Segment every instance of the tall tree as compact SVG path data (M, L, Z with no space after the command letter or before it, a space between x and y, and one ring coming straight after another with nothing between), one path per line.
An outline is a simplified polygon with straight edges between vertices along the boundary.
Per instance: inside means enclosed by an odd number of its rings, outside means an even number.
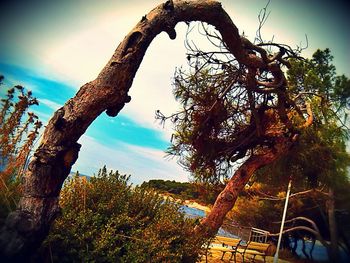
M4 261L25 259L44 239L53 220L59 211L58 198L62 184L77 159L80 146L77 142L92 122L104 111L110 116L115 117L130 99L128 92L136 72L151 41L162 31L167 32L171 39L176 38L175 26L178 22L201 21L211 24L220 32L222 43L235 60L238 69L228 67L233 70L230 79L225 85L230 91L238 87L237 92L243 91L244 97L240 101L240 106L244 105L247 118L241 117L243 125L236 126L244 130L236 129L237 135L232 137L237 143L231 143L232 150L228 155L234 159L249 152L250 156L237 171L217 200L211 215L202 222L203 228L212 232L219 226L225 214L233 205L239 192L250 177L257 169L273 161L288 150L297 137L289 114L296 110L302 120L303 112L295 105L286 92L288 85L282 67L291 67L287 59L296 55L288 46L269 43L254 44L239 33L237 28L219 3L211 0L190 2L181 0L175 1L170 0L155 8L145 16L140 21L118 46L113 55L96 79L82 86L74 98L68 100L64 106L56 111L46 127L41 143L35 153L24 179L24 192L16 211L10 214L0 234L0 258ZM214 116L218 116L216 112L221 104L221 94L210 100L214 104L206 109L207 121L201 116L203 123L202 132L207 134L214 132L217 126ZM267 45L276 49L270 52L263 48ZM199 143L204 139L198 132ZM245 141L244 137L248 137L250 142Z
M336 76L329 49L316 51L311 59L290 59L291 66L288 72L288 81L283 91L263 88L249 89L248 81L249 71L239 65L235 64L235 60L229 57L224 61L219 59L217 54L226 53L225 48L217 45L221 50L209 52L190 50L188 57L192 68L188 71L179 71L175 74L174 93L183 108L177 113L169 117L175 124L175 133L172 138L173 144L168 153L180 156L180 163L191 172L199 180L214 182L219 180L225 181L231 169L237 169L234 175L229 181L225 189L219 196L210 214L201 222L203 226L214 232L220 227L226 214L232 207L239 193L255 171L280 157L280 160L269 167L262 173L266 182L279 184L292 176L301 189L326 185L329 189L328 214L330 229L331 244L329 248L332 260L336 260L337 250L337 235L334 212L334 186L347 183L347 169L350 160L345 145L349 132L346 122L347 113L349 106L349 80L344 76ZM272 152L268 154L276 139L284 136L288 137L289 133L299 135L300 140L292 149ZM312 109L313 125L308 127L298 122L303 121L298 111ZM268 120L263 118L274 112L280 119ZM220 38L207 31L206 35L216 38L220 42ZM158 117L164 121L168 118L158 113ZM256 167L249 163L254 157ZM241 166L237 165L237 160L245 163ZM263 126L263 122L273 126ZM241 80L237 82L233 78ZM260 73L259 77L265 76ZM261 84L258 79L257 84ZM286 154L283 158L282 153Z
M180 69L175 73L174 82L174 95L181 104L180 111L168 117L157 111L157 117L163 121L170 119L174 123L175 129L169 154L178 155L180 164L191 172L196 180L212 183L225 182L226 187L219 195L210 214L201 222L201 226L196 229L197 234L205 232L209 234L216 233L223 221L227 212L231 210L239 194L254 173L262 167L275 161L288 151L302 130L312 123L311 106L305 101L298 101L294 100L288 83L280 67L283 66L290 67L289 58L299 59L300 49L293 50L287 46L274 43L265 43L258 37L259 44L254 45L245 39L245 47L250 54L268 58L274 61L269 64L269 68L263 68L246 66L230 53L221 37L211 28L202 24L201 29L212 44L212 50L200 50L189 45L187 58L189 62L189 70ZM267 53L261 46L269 46L272 53Z
M300 144L300 153L305 155L307 162L303 161L299 162L300 171L311 181L311 186L316 187L324 184L328 190L327 210L328 214L329 233L331 244L329 248L329 256L332 261L338 261L338 234L335 213L335 198L336 194L335 189L340 189L344 185L348 185L348 168L350 164L350 159L349 155L346 151L346 141L349 137L350 133L349 124L347 118L350 107L350 81L345 75L337 76L335 67L332 63L333 58L329 49L317 50L313 55L312 59L301 62L294 61L294 66L289 73L289 81L296 98L303 99L310 99L315 106L315 121L313 126L305 132L307 142L303 145Z

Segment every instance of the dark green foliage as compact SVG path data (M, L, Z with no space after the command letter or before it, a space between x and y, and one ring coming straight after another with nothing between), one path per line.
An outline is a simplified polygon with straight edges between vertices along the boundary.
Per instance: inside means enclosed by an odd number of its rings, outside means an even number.
M214 204L215 201L218 195L223 189L224 185L222 184L213 184L201 182L180 182L165 180L157 179L159 180L151 180L142 184L142 187L151 188L156 190L162 193L169 194L176 198L184 200L195 200L200 203L207 204Z
M324 50L317 50L313 55L312 59L298 60L291 60L292 67L288 72L288 79L291 93L301 99L318 97L320 105L327 110L332 112L323 112L323 109L320 109L323 114L322 118L327 118L327 113L332 116L337 115L337 117L345 117L346 112L350 107L350 79L344 75L336 75L336 68L332 63L333 57L330 50L328 48Z
M280 221L284 199L271 201L256 198L256 195L264 198L284 196L289 178L293 179L292 193L313 189L317 189L318 191L290 198L287 218L302 216L312 219L317 225L323 237L329 239L331 226L328 219L329 215L328 206L329 198L328 193L330 189L334 190L336 211L335 216L339 229L338 233L343 243L348 243L350 230L350 225L344 222L350 222L350 198L349 191L350 185L349 176L350 156L346 148L346 144L349 137L349 123L347 119L349 104L350 80L343 75L337 77L330 50L317 50L311 59L292 61L292 67L287 74L292 97L296 98L296 103L304 104L306 102L310 103L313 113L314 120L312 125L305 129L301 129L298 141L287 155L281 158L276 162L260 170L255 176L251 183L255 182L250 190L250 195L242 196L238 203L247 206L248 214L238 207L233 216L235 220L258 226L264 220L256 219L262 214L266 214L266 207L270 207L271 211L279 211L279 213L268 213L269 221ZM273 230L273 224L266 224L264 228L277 233L277 229Z
M195 190L193 184L186 182L175 182L177 181L163 180L159 179L157 180L151 180L142 184L142 187L147 187L152 188L161 192L164 192L172 194L183 197L184 199L189 198L189 199L193 199L198 197L198 192L197 194Z
M230 158L240 150L231 145L231 151L225 151L228 144L239 140L237 130L246 128L249 124L238 109L238 106L231 101L234 96L235 91L227 92L227 87L230 85L233 67L230 67L225 71L206 68L199 71L194 74L188 74L180 70L176 71L174 86L174 94L176 99L182 104L182 108L175 116L172 120L174 124L174 128L175 132L172 136L172 144L168 151L168 154L179 156L179 162L185 169L189 170L196 180L204 182L216 183L227 176L227 172L230 167ZM246 110L246 114L249 114L249 110Z
M40 259L52 257L53 262L180 262L184 255L189 256L200 252L199 238L193 238L192 231L195 223L178 211L178 205L169 202L152 190L141 187L133 187L128 182L129 177L112 171L108 173L105 167L95 176L88 181L83 177L76 176L68 180L63 189L61 196L62 216L57 219L48 237L44 243L36 259Z
M296 97L298 96L297 103L304 101L308 101L311 105L314 117L313 125L300 131L301 133L298 142L289 153L289 154L261 172L260 180L266 181L266 178L273 185L275 181L279 183L281 179L286 181L286 177L293 176L295 182L294 188L304 189L328 186L336 187L346 184L348 181L347 175L350 164L350 157L346 150L346 142L349 137L349 124L347 120L347 109L349 100L350 80L344 76L337 76L335 72L335 67L332 63L332 57L329 49L315 51L311 60L297 61L292 61L292 67L288 73L288 78L291 89L291 93Z

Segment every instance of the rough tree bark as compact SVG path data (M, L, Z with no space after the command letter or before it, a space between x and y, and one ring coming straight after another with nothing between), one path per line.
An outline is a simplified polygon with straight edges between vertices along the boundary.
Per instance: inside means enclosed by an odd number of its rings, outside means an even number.
M297 134L290 134L290 136L286 136L285 124L282 123L276 112L267 112L261 122L268 125L262 125L262 131L266 137L270 137L271 147L263 147L249 157L235 172L226 185L224 189L218 196L210 212L207 217L205 217L195 229L195 233L207 236L215 235L223 223L226 215L233 207L239 195L243 190L248 181L257 170L275 161L288 152L297 138Z
M280 149L267 149L261 153L258 154L251 157L241 166L237 170L226 185L223 191L219 195L216 200L211 211L208 216L203 219L200 224L195 230L197 234L206 234L210 236L216 234L219 229L222 225L226 215L233 207L238 197L253 174L260 168L273 162L285 153L288 149L287 145L291 145L289 141L285 141L278 145Z
M116 116L119 112L131 99L128 93L140 64L149 45L156 36L164 30L172 40L176 37L175 26L179 21L202 21L214 25L221 34L224 41L230 51L237 59L241 63L249 67L270 69L274 75L275 65L270 67L271 59L262 54L259 56L246 51L245 47L249 44L245 39L241 39L238 30L220 4L215 1L180 1L169 1L160 5L141 18L139 22L118 46L112 57L96 79L82 86L76 95L65 103L63 107L57 110L49 122L44 132L41 143L34 155L24 179L24 191L16 211L10 214L1 230L0 237L0 261L26 261L28 257L41 243L48 233L50 225L59 211L58 198L63 182L69 174L72 166L77 159L80 146L77 142L92 122L104 111L110 116ZM238 176L242 176L241 185L245 182L251 172L261 166L255 157L250 161L254 168L244 167ZM270 160L274 158L271 152ZM226 193L221 197L226 199ZM232 182L228 187L233 187Z

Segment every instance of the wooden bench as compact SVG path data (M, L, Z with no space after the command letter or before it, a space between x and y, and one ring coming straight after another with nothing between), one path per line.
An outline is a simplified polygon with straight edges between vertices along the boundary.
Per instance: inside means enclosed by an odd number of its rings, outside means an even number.
M256 256L262 256L264 260L265 263L266 261L266 256L270 254L269 252L271 251L271 244L265 243L260 243L251 241L249 242L248 242L246 246L242 246L241 248L237 249L236 253L238 253L242 255L243 261L244 262L245 255L246 256L251 255L252 257L252 261L254 262Z
M234 256L234 262L236 262L236 253L238 248L241 241L241 239L232 238L220 236L216 236L214 240L210 243L215 245L209 248L212 251L217 251L222 252L222 255L221 260L223 260L224 256L227 252L231 253L230 261Z

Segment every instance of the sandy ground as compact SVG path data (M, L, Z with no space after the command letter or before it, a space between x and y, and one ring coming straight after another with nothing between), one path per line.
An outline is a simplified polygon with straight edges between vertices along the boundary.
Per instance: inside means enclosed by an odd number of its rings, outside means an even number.
M210 212L210 208L207 206L202 205L194 201L190 200L186 200L184 201L180 199L176 199L173 197L169 195L165 194L159 194L164 197L162 198L168 199L177 203L185 205L191 208L194 208L205 211L206 213Z
M210 208L207 206L205 206L193 201L192 201L187 200L183 203L189 207L199 209L205 211L206 213L210 212Z
M198 262L202 263L206 262L213 263L217 263L234 262L234 258L233 257L230 261L231 254L230 253L226 253L223 259L224 260L221 260L222 252L217 251L213 251L211 254L211 251L207 257L203 256L202 259ZM251 259L245 257L244 260L244 262L258 262L256 263L264 262L263 258L260 256L256 256L254 261ZM266 263L273 263L273 256L267 256L266 259ZM242 257L242 256L238 254L236 257L236 262L243 262ZM279 258L278 263L290 263L293 261L282 260L284 259L280 259Z

